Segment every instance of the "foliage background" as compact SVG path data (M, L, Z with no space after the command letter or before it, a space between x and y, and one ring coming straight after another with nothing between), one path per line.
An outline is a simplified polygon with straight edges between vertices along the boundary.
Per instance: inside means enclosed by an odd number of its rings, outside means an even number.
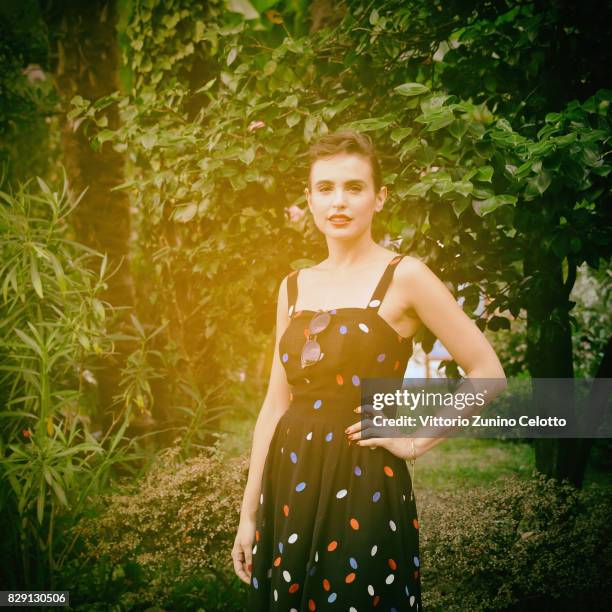
M609 152L610 127L606 1L568 5L558 2L364 1L242 0L94 0L86 5L60 0L10 1L0 7L0 155L3 161L1 395L3 558L10 559L3 584L40 587L68 580L96 542L105 539L90 527L103 520L103 495L114 492L148 499L150 471L167 447L175 448L179 462L206 457L216 443L244 454L272 359L275 301L281 277L324 256L324 244L307 215L303 215L308 142L329 131L348 126L371 134L379 150L390 198L375 228L377 240L423 260L441 277L496 348L508 375L543 377L610 376L610 261ZM123 605L136 606L144 576L183 576L186 588L164 593L169 605L191 605L194 591L214 610L237 589L219 557L209 582L191 582L181 563L165 570L133 548L120 559L100 559L78 588L85 599L103 606L111 584L127 594ZM581 486L586 476L609 465L609 448L604 442L555 442L535 445L535 467L543 474ZM473 607L527 605L533 587L519 581L513 594L491 591L490 567L481 567L466 584L475 593ZM184 502L169 480L162 490L161 515L170 517ZM602 533L600 505L592 503L592 520L576 541ZM118 501L117 514L136 527L147 505L125 510ZM463 534L467 560L474 551L474 528L466 523ZM505 538L488 531L482 536L506 554ZM426 330L415 339L429 352L436 338ZM227 540L235 526L220 516L217 527ZM543 574L550 590L537 596L557 600L551 574ZM238 495L240 475L224 494L234 503ZM217 488L205 476L184 486ZM431 605L447 606L449 602L431 588ZM591 596L581 586L573 604ZM431 545L432 578L439 559ZM448 376L458 372L453 362L444 364ZM502 506L516 507L499 491ZM534 547L527 557L544 559Z

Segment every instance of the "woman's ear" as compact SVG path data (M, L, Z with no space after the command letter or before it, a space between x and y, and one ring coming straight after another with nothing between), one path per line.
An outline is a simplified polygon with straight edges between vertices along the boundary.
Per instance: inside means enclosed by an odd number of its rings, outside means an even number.
M311 202L310 193L308 188L306 187L304 191L309 209L312 213Z
M375 208L376 212L380 212L383 208L388 192L386 186L382 186L376 196L376 201Z

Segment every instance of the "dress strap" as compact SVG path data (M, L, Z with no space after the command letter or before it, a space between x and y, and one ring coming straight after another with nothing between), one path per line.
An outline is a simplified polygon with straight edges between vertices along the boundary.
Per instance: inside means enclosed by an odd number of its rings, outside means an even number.
M298 293L297 278L299 270L295 270L287 276L288 311L288 315L291 320L295 310L295 306L297 302Z
M378 311L393 277L394 272L398 263L400 262L404 255L398 255L390 261L385 270L369 301L368 307L376 309Z

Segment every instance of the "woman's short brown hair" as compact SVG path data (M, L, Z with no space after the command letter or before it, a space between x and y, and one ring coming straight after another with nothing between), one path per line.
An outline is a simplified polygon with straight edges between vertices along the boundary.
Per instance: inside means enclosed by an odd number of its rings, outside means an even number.
M363 134L353 130L343 130L323 135L309 147L310 162L309 173L311 168L315 161L319 159L327 158L340 153L349 153L362 155L367 158L371 166L375 191L378 192L382 185L382 174L379 160L375 148L371 139L367 134Z

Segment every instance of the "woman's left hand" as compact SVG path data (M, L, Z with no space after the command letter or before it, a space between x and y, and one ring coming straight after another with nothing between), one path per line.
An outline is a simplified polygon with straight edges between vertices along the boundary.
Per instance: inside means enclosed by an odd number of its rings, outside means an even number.
M362 430L367 431L370 422L362 419L348 427L345 432L350 442L354 442L358 445L364 447L375 448L379 447L384 448L399 458L406 460L411 460L419 456L417 445L413 443L417 440L409 437L380 437L362 438ZM416 452L416 457L413 454L413 447Z

